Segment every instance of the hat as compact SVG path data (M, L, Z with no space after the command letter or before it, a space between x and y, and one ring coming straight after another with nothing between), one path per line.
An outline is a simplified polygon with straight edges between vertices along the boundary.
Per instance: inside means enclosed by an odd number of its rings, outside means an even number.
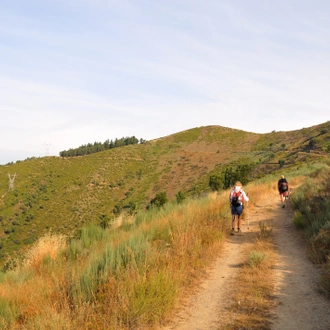
M239 181L238 180L235 184L235 186L242 186L242 183Z
M282 178L284 178L284 175L279 176Z

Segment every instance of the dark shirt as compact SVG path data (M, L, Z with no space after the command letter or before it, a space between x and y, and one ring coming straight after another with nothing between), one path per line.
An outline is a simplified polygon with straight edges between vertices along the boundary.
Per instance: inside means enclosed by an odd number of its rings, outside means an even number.
M288 183L286 179L285 178L281 178L278 182L278 190L281 192L283 192L287 190L288 189L284 190L282 188L282 183L286 183L288 187Z

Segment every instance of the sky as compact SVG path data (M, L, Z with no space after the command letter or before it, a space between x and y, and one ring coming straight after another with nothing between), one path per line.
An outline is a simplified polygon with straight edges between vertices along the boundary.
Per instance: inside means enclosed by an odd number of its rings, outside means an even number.
M330 1L326 0L165 0L0 0L0 165L32 157L58 156L60 152L86 144L130 136L150 140L200 126L217 125L258 133L296 130L330 121Z

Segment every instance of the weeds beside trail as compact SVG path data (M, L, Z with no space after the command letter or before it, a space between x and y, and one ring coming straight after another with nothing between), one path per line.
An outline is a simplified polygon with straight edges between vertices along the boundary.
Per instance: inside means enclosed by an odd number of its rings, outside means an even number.
M151 210L146 213L138 213L133 222L126 223L120 228L105 230L98 226L85 227L78 237L65 242L61 237L49 236L39 241L28 253L25 260L21 265L0 275L0 324L3 329L110 329L148 329L164 320L171 312L175 303L186 288L193 286L196 280L207 266L213 261L221 247L229 226L227 194L215 199L211 197L189 202L183 205L174 206L170 204L161 210Z
M228 305L228 311L227 322L219 325L218 329L225 330L253 329L264 330L269 330L271 323L270 313L274 305L274 299L273 295L274 285L274 276L273 269L275 262L274 246L272 228L267 226L264 222L260 222L260 231L255 236L255 242L251 244L245 254L245 261L239 270L233 285L230 301Z
M326 296L330 297L330 169L327 166L319 171L315 172L307 178L297 194L293 195L292 202L294 209L295 209L294 220L295 225L303 230L310 245L310 258L314 263L322 265L323 271L319 283L319 288Z

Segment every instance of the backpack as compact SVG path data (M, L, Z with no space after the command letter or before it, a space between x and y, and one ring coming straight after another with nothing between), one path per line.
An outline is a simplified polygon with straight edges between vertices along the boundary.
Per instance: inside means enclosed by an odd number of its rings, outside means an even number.
M241 194L240 190L239 192L235 193L237 192L233 192L233 194L231 198L231 205L236 207L241 205L240 201L239 203L239 198Z
M282 181L280 185L280 189L282 192L286 192L288 189L288 183L286 181Z

